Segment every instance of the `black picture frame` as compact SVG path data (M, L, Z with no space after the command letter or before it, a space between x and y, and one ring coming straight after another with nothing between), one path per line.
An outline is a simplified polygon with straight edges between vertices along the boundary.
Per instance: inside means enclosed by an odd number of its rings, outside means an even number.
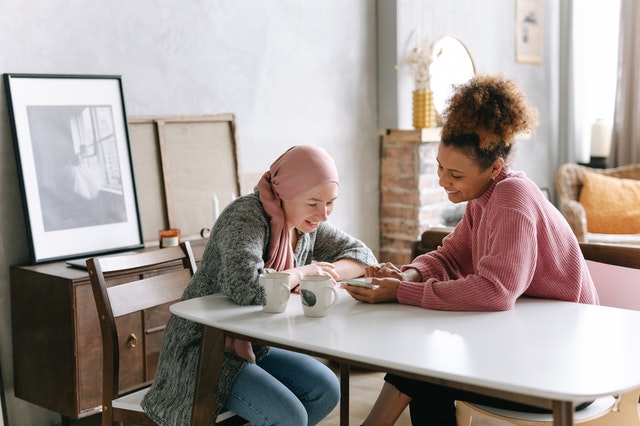
M8 426L8 417L6 407L6 401L4 389L4 382L3 380L1 368L0 369L0 401L1 409L0 426Z
M3 74L20 184L32 263L83 257L144 247L135 187L121 77L112 75L79 75Z

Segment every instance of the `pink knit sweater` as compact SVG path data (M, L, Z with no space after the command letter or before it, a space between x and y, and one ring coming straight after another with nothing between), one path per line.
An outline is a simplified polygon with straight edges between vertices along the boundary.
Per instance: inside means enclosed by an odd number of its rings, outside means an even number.
M404 265L401 269L414 268L420 272L424 282L403 282L399 287L397 296L400 303L433 309L459 311L497 311L511 309L520 295L592 304L598 304L598 296L576 238L563 216L542 194L538 187L521 172L502 171L484 194L477 199L468 202L464 216L453 232L443 239L443 245L436 251L419 256L409 265Z

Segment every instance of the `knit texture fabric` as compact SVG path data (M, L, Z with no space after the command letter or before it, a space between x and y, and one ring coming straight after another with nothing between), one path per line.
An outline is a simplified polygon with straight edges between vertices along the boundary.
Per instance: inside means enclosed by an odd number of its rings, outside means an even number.
M542 194L537 185L520 172L511 172L503 170L482 196L468 202L464 216L452 233L445 237L441 247L436 251L419 256L409 265L404 265L402 269L415 268L422 274L423 283L402 282L397 295L400 303L441 310L464 311L499 311L512 309L517 298L523 295L541 298L592 304L598 304L598 296L576 238L563 216Z
M258 284L258 275L264 271L265 259L268 255L269 221L256 192L237 199L224 209L215 224L204 252L200 266L183 295L184 300L221 292L240 305L262 305L263 295ZM166 328L156 376L153 385L143 400L142 405L148 416L161 426L178 425L188 425L190 421L195 384L196 371L203 325L171 315ZM323 221L315 231L308 234L299 234L295 257L296 266L306 265L314 261L336 262L341 259L354 259L368 266L377 263L375 256L363 243ZM218 392L216 414L222 409L237 375L247 362L229 352L225 352ZM254 345L255 356L259 359L267 353L268 347Z

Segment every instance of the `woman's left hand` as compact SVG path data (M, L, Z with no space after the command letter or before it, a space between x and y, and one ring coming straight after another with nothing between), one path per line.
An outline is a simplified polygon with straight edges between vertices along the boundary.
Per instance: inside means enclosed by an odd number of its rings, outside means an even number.
M355 299L362 302L370 303L397 302L397 293L401 280L396 278L372 278L371 282L375 287L371 289L355 286L351 286L345 284L341 286Z

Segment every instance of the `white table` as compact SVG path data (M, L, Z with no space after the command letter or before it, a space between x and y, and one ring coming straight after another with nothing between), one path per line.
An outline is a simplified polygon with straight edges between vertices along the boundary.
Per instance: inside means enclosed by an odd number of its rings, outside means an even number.
M477 313L438 311L396 304L366 304L354 301L344 290L339 289L340 298L328 317L308 318L303 315L299 296L291 295L286 313L264 314L261 306L239 306L220 294L181 302L170 307L173 314L205 325L192 424L210 424L216 388L210 383L218 383L225 335L250 338L256 341L338 361L341 366L341 425L348 425L348 382L349 364L398 374L538 406L553 409L555 425L573 425L573 407L577 403L627 391L640 386L640 340L636 337L640 322L640 311L636 311L555 301L522 298L511 311Z

